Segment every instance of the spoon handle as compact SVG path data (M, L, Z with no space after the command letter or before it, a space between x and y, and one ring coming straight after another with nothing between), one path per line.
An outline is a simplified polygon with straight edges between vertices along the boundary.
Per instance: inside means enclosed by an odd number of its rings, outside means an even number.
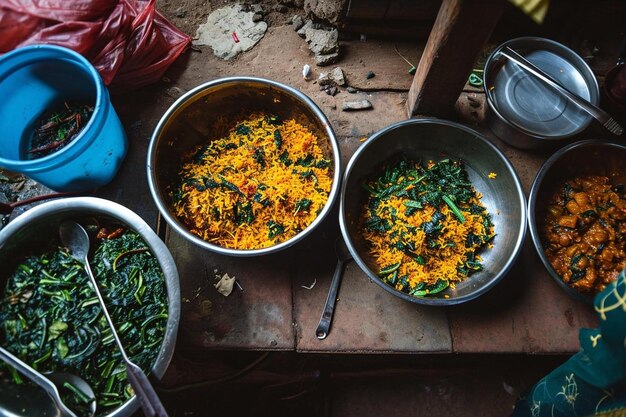
M11 353L0 346L0 359L13 367L25 376L30 380L35 383L47 392L53 399L63 416L72 417L76 417L76 415L63 404L60 399L58 390L55 384Z
M126 362L126 369L128 378L140 402L143 411L146 417L168 417L168 415L153 387L145 374L138 366L131 362Z
M112 319L107 309L105 301L99 289L97 282L89 264L87 257L85 255L84 266L97 297L99 299L102 312L111 330L126 367L128 379L136 394L147 417L168 417L168 415L144 372L135 364L130 360L125 351Z
M316 337L321 340L325 339L329 333L335 306L338 291L343 273L343 271L346 261L342 259L339 259L336 266L327 297L324 309L321 316L320 321L316 330Z

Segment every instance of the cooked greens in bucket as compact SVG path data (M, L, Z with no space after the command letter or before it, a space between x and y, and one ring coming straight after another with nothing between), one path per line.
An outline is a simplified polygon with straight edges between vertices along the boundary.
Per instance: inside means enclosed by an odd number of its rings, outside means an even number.
M94 110L93 106L82 104L71 103L65 102L61 107L52 111L45 112L42 116L37 119L30 144L27 153L27 159L35 159L44 157L61 149L66 146L75 139L89 121Z
M65 248L55 246L56 242L41 254L29 256L19 261L9 275L0 307L0 344L42 373L59 370L79 375L90 384L96 396L97 414L103 414L122 404L133 395L122 359L82 265L71 257ZM164 278L158 262L142 239L135 231L116 227L112 229L91 228L92 232L98 232L90 261L118 333L131 360L147 372L155 362L164 336L168 315L168 303ZM65 387L61 393L65 403L80 415L85 413L89 399L74 387ZM11 370L15 382L20 383L22 379L16 371Z

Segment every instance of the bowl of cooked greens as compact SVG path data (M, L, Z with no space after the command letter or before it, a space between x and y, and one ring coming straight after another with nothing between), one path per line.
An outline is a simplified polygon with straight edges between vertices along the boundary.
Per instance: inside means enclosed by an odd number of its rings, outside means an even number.
M550 157L539 170L531 188L528 213L529 227L534 246L542 262L555 282L571 296L586 303L591 304L595 295L616 279L618 275L626 266L626 171L623 164L626 159L626 148L624 144L606 141L587 140L574 143L563 148Z
M329 121L313 101L296 89L270 80L245 77L235 77L215 80L196 87L174 103L161 119L151 139L147 159L148 180L152 196L162 216L173 229L194 244L217 253L233 256L256 256L276 252L296 244L312 232L328 214L339 193L341 159L338 144Z
M521 251L526 228L526 208L524 192L514 169L504 155L492 144L478 133L460 124L437 119L412 119L394 124L372 135L354 154L347 166L340 199L340 225L343 237L354 259L370 279L392 294L415 303L429 305L452 305L472 300L489 290L507 274Z
M71 257L67 249L62 246L59 236L59 224L66 220L76 221L86 229L90 238L89 261L126 352L132 361L156 379L162 377L173 355L180 314L180 302L178 274L172 257L164 243L138 215L117 203L93 197L78 197L46 202L25 212L6 226L0 233L0 345L43 374L54 371L61 371L81 376L95 392L96 416L130 416L138 409L139 404L126 377L125 367L82 264ZM79 415L84 415L85 398L69 387L61 392L64 402ZM0 384L22 384L25 379L12 368L0 367Z

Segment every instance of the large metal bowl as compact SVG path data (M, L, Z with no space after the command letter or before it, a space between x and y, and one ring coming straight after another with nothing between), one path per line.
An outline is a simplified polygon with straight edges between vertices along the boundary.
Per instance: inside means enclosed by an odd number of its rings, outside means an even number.
M526 226L526 202L524 193L517 175L506 157L492 144L478 133L460 124L441 120L427 119L413 119L391 125L370 137L355 153L347 166L340 201L340 225L343 236L353 258L370 279L392 294L415 303L429 305L450 305L462 303L476 298L490 289L507 274L521 250L524 239ZM456 288L450 288L436 295L425 297L414 297L395 289L381 280L374 271L368 255L368 247L360 231L359 219L362 208L368 198L361 184L384 163L400 155L423 162L436 161L446 158L460 159L464 162L471 181L477 191L483 194L483 202L492 216L496 234L492 249L485 249L481 254L484 269L472 275L462 282L456 284ZM498 175L494 180L487 177L492 171Z
M180 290L178 273L173 258L165 245L151 228L136 214L123 206L107 200L91 197L76 197L47 202L33 208L22 214L0 231L0 271L5 273L17 257L32 246L33 242L58 236L59 224L64 220L79 217L93 217L110 219L126 225L139 234L146 243L158 261L164 276L168 297L168 316L165 335L155 362L150 373L158 379L163 376L171 360L175 345L180 316ZM135 396L108 414L101 415L108 417L128 417L139 409L139 401ZM0 274L0 299L6 285L7 276Z
M543 229L548 203L554 193L568 180L581 175L601 175L609 177L613 184L626 184L626 146L618 143L592 140L586 140L574 143L561 149L553 155L542 165L533 182L530 193L528 206L528 220L531 237L535 248L541 260L549 274L561 288L574 298L589 304L593 303L593 295L584 294L569 286L563 281L551 265L544 251L542 228Z
M276 252L295 244L308 235L325 218L339 194L341 160L337 140L328 120L322 112L307 96L295 89L271 80L246 77L231 77L212 81L196 87L177 100L167 111L161 119L152 136L148 150L147 163L148 180L152 196L160 212L171 227L189 241L204 248L221 254L235 256L257 256ZM219 119L229 120L241 116L242 112L250 113L259 112L276 115L284 119L294 119L308 128L318 137L325 158L331 160L333 182L327 202L318 216L308 227L287 241L267 248L248 250L241 250L226 248L210 243L191 233L176 217L170 209L173 204L167 190L178 182L182 158L199 144L207 144L207 140L223 137L227 132L213 129Z

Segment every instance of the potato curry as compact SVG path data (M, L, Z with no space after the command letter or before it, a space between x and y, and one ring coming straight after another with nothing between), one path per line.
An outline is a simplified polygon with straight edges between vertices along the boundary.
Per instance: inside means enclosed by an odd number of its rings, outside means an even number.
M626 267L626 201L623 185L610 185L609 178L602 176L580 176L566 182L552 197L549 204L544 227L545 246L546 254L552 266L565 283L581 292L596 293L604 289L606 285L615 280L620 271Z

